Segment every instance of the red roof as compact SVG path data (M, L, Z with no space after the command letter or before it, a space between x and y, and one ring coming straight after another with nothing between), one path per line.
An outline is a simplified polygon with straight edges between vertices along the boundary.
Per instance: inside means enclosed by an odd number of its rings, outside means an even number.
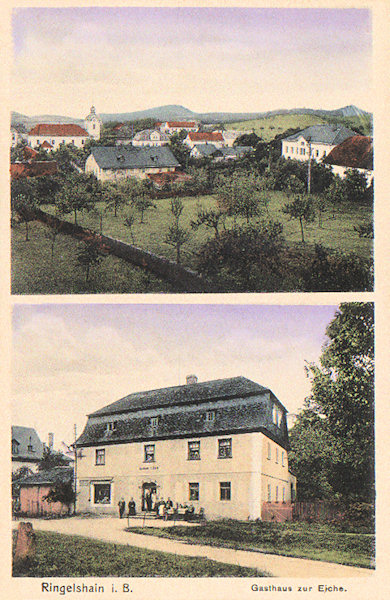
M180 128L185 129L189 127L196 127L196 123L194 122L181 122L177 121L179 122L167 122L167 126L170 127Z
M52 175L58 172L57 161L33 161L35 162L12 163L10 167L11 179L18 179L22 177L37 177L49 175Z
M176 171L178 172L170 172L160 173L148 174L148 177L158 188L166 183L177 183L190 180L192 179L192 176L182 172Z
M50 143L45 140L40 146L40 148L46 149L46 148L48 149L52 149L53 147Z
M191 141L196 142L200 141L215 142L224 142L224 138L220 132L189 132L188 136Z
M123 126L124 128L124 123L120 123L118 124L113 127L113 131L119 131Z
M28 146L25 146L23 150L24 157L27 159L31 159L36 157L39 153L39 152Z
M88 137L88 134L86 130L80 126L75 124L37 124L34 128L30 130L29 135L41 136L46 135L50 136L75 137L77 136Z
M373 141L372 137L356 135L347 139L335 147L323 160L324 163L329 164L352 168L356 168L372 170L373 168Z

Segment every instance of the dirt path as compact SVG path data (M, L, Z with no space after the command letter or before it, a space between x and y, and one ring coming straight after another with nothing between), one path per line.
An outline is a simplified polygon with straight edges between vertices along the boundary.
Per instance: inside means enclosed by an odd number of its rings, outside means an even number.
M277 577L331 577L331 579L349 577L368 577L374 572L367 569L305 559L286 557L256 552L211 547L164 539L147 535L126 532L127 521L112 517L95 519L81 518L75 518L60 520L44 520L28 519L36 530L49 531L65 534L72 534L103 541L176 554L208 558L215 561L238 565L245 567L253 567ZM17 528L18 522L14 521L13 528ZM154 521L153 526L159 525L158 521Z

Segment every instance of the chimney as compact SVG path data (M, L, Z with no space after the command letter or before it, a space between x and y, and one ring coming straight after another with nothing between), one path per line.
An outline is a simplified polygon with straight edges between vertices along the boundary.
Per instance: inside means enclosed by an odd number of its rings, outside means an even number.
M198 379L196 375L192 374L186 377L186 383L187 385L192 384L196 384L198 381Z
M54 442L54 434L50 432L48 435L48 446L50 450L53 450Z

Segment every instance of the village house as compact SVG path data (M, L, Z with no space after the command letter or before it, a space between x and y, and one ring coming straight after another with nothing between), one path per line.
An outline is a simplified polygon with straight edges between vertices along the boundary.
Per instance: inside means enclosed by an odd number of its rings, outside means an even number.
M71 491L73 484L73 466L58 466L51 469L35 473L16 482L19 490L18 512L30 517L43 516L58 516L70 513L72 504L58 501L49 502L47 497L50 492L54 490L60 485L67 485Z
M190 157L198 159L207 158L211 158L213 161L218 162L228 160L236 160L243 157L254 149L247 146L225 147L218 148L213 144L197 144L190 150Z
M135 147L131 145L125 145L113 147L103 146L93 148L85 164L85 172L94 174L99 181L114 181L129 177L135 177L138 179L146 179L150 174L174 172L180 165L170 150L167 146L153 147L144 146L140 147Z
M295 499L296 479L288 470L288 435L286 423L286 409L269 389L243 377L200 382L192 375L187 377L186 385L133 393L90 414L86 425L76 444L83 457L78 460L77 476L78 510L92 513L115 514L121 496L127 500L134 498L137 513L149 510L148 501L150 494L166 501L169 497L174 505L190 505L209 519L222 518L253 519L264 518L291 519L292 509L291 502Z
M12 471L13 473L17 471L22 467L27 467L32 471L37 471L39 465L43 458L44 450L44 445L41 441L35 429L30 427L16 426L12 426Z
M205 144L213 144L216 148L224 147L225 143L223 136L221 132L189 132L185 139L184 138L183 143L192 148L196 145Z
M336 146L345 140L356 135L357 133L343 126L339 125L322 124L311 126L282 140L282 149L281 154L284 158L302 161L306 161L310 158L319 162Z
M333 149L323 161L326 164L330 165L334 174L344 178L350 169L355 169L366 176L367 182L369 185L374 177L373 164L373 141L372 137L357 135L347 139Z
M156 129L147 129L141 131L134 135L132 139L132 144L135 146L161 146L169 144L170 139L167 134Z
M184 130L189 132L190 131L197 131L199 128L199 124L195 121L167 121L169 122L164 122L160 124L160 129L161 131L170 135L177 133L179 133Z
M101 119L97 116L95 107L92 106L89 114L84 121L84 127L77 124L70 123L66 124L56 123L39 123L28 132L28 144L32 147L42 147L51 150L56 150L63 144L72 144L79 148L83 148L87 140L92 139L100 139L101 123Z

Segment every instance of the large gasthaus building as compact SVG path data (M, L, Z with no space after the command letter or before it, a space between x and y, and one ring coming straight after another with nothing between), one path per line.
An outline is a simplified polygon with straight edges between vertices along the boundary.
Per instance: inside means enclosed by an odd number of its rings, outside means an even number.
M248 519L269 518L271 508L280 511L289 507L295 495L296 479L288 470L288 438L285 408L270 390L243 377L201 382L194 376L188 376L186 385L133 393L89 415L86 427L77 441L77 494L78 512L116 514L118 501L123 497L127 501L133 496L138 514L146 509L146 494L154 493L156 497L182 504L192 504L196 510L203 509L207 519L224 518Z

